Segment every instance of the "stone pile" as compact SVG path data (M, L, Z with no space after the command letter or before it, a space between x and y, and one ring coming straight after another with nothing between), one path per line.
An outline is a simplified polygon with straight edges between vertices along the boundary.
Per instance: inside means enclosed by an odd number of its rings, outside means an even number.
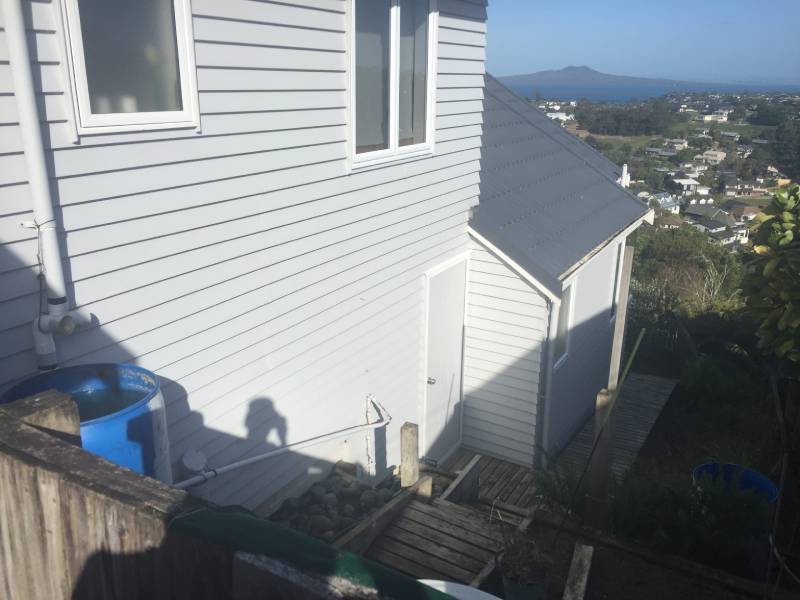
M314 485L300 497L286 499L278 510L271 515L270 519L281 524L330 542L352 526L378 509L392 497L395 490L399 488L399 482L392 478L375 488L364 482L334 472L328 478Z

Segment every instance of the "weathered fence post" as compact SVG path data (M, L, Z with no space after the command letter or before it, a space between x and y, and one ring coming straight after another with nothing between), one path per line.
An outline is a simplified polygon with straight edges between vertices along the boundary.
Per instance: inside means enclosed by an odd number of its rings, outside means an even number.
M612 393L604 389L597 395L594 428L594 439L597 445L591 459L588 489L585 504L585 521L589 526L599 529L604 529L607 524L608 502L608 495L610 486L613 431L613 418L605 422L611 406Z
M401 426L401 465L400 472L401 486L402 488L413 486L419 478L419 454L418 431L418 424L407 422Z

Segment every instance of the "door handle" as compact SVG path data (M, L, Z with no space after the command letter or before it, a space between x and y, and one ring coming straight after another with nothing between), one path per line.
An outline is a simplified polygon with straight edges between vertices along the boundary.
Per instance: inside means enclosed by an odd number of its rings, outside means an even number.
M428 385L432 385L436 384L436 379L431 377L428 377L427 379L427 383Z

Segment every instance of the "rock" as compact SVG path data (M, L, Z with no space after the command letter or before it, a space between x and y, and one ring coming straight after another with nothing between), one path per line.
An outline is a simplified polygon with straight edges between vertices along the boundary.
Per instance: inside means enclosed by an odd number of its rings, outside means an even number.
M312 531L320 532L324 532L332 529L332 524L331 520L327 517L322 515L315 515L310 518L309 522L309 526Z
M342 519L338 516L331 516L330 519L334 530L338 530L341 526Z
M313 504L307 508L306 512L310 515L321 515L325 514L325 507L321 504Z
M313 498L315 502L321 502L327 491L324 486L318 484L314 484L309 490L309 495Z
M342 529L346 529L353 525L356 521L355 519L348 517L342 517L341 520L340 526Z
M436 484L432 484L432 493L436 495L441 495L444 491L441 485Z
M382 488L377 491L377 495L380 503L383 504L387 502L392 496L392 491L386 488Z
M354 507L350 504L344 504L340 509L340 514L344 517L353 517L356 511Z
M284 527L291 528L292 526L291 522L290 521L286 519L282 519L282 520L273 521L278 525Z
M358 500L362 492L359 486L352 484L346 487L342 487L338 494L343 502L354 502Z
M378 501L378 497L375 491L370 489L363 492L360 497L360 503L362 507L366 510L375 506Z
M324 495L322 500L324 504L329 505L337 505L338 503L338 499L335 493L328 493Z
M329 543L330 543L334 540L335 536L334 531L330 530L328 530L323 533L321 537L325 541Z

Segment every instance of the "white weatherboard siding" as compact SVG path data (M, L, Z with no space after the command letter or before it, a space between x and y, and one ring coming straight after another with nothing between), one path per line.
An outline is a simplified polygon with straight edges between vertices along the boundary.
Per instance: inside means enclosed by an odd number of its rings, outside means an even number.
M540 376L547 329L549 310L544 297L474 239L471 244L464 365L464 394L463 443L474 450L528 466L533 464L535 447L538 442L535 438L540 389Z
M624 237L606 246L578 270L574 280L568 277L567 281L575 281L574 309L567 358L554 370L550 402L545 418L548 429L548 454L553 456L566 445L594 412L597 393L607 387L614 325L610 318L612 294L618 243L624 243Z
M58 341L62 364L129 360L157 372L164 382L173 462L189 447L204 451L214 467L275 447L364 422L365 397L371 393L393 413L385 444L389 466L399 461L399 425L419 421L424 379L424 271L468 249L467 215L478 194L486 8L477 0L440 0L435 156L349 174L346 160L348 99L346 1L338 0L225 1L192 0L201 130L178 130L84 136L74 145L71 106L65 93L66 73L55 4L31 1L30 42L40 80L40 99L54 194L66 236L66 264L76 303L95 314L100 325ZM18 225L32 217L4 32L0 30L0 391L36 369L29 324L37 311L36 237ZM304 475L340 457L365 463L365 437L328 443L232 473L200 488L210 499L253 506L303 480Z

